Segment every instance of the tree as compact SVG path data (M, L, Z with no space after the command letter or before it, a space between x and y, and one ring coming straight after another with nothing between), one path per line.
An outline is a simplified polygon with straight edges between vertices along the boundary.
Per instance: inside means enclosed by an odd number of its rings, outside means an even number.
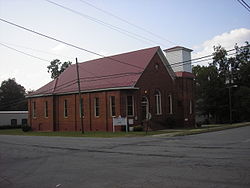
M0 110L4 111L19 110L27 110L27 101L25 97L25 88L16 82L14 78L3 81L1 84L0 91Z
M227 52L221 45L214 47L213 62L207 66L193 66L193 72L196 77L196 89L197 109L201 115L205 115L208 117L213 117L217 123L223 123L229 121L229 87L231 87L232 104L233 114L233 121L242 121L249 120L250 104L250 55L249 44L247 41L245 46L239 47L235 44L236 55L228 57L229 54ZM238 86L236 88L231 86Z
M56 78L65 70L73 63L69 61L67 62L62 63L59 59L54 59L56 60L51 61L49 66L47 66L48 70L48 73L51 73L51 78L54 79Z

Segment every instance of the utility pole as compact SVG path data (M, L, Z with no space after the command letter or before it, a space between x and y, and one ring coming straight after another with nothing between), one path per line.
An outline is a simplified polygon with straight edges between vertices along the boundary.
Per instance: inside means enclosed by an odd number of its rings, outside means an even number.
M232 103L231 94L231 90L232 86L230 86L228 87L229 91L229 110L230 120L230 124L232 124Z
M232 88L236 88L237 86L236 84L232 84L235 82L231 79L231 75L229 79L230 80L226 80L226 84L228 84L228 88L227 86L228 90L229 104L229 112L230 124L232 124L232 96L231 91L232 93Z
M76 67L77 75L78 89L79 98L80 110L79 108L80 114L80 119L82 134L84 134L83 117L83 113L82 108L83 105L82 102L83 102L81 98L81 92L80 83L79 72L78 61L76 57Z

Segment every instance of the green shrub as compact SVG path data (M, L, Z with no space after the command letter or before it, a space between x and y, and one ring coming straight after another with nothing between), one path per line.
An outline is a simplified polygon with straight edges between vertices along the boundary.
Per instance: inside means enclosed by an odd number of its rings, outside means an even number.
M143 131L143 126L139 125L138 126L134 126L134 131Z
M11 125L3 125L5 126L0 126L0 129L16 129L21 128L21 125L13 125L15 126Z
M26 125L24 126L22 126L22 131L25 132L31 131L32 129L30 126Z
M196 127L199 128L202 126L202 122L198 121L200 122L196 122Z
M175 127L176 126L176 122L174 118L174 117L171 116L167 118L166 121L166 126L171 129Z

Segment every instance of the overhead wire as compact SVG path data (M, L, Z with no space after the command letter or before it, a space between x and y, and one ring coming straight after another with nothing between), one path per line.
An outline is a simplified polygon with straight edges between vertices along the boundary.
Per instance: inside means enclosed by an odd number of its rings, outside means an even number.
M241 0L237 0L246 10L250 12L250 7L249 6L245 1Z
M16 105L24 102L28 100L25 98L23 99L19 99L15 102L8 103L1 105L0 103L0 108L6 108L7 107Z
M250 6L243 0L240 0L247 6L250 10Z
M14 46L30 50L35 51L46 54L56 56L70 59L74 59L74 57L65 56L60 54L53 53L38 49L32 48L25 46L17 44L10 43L6 42L0 41L0 43L7 45Z
M142 41L143 39L143 42L148 42L146 43L153 45L151 44L164 45L151 39L141 35L135 33L114 25L108 23L101 20L88 15L67 7L61 4L59 4L53 1L49 0L44 0L47 2L57 6L71 12L80 16L88 19L96 23L100 24L109 28L113 30L115 30L121 33L133 38Z
M67 42L55 38L44 34L30 29L20 25L16 24L12 22L8 21L5 19L0 18L0 21L4 22L8 24L22 29L41 36L58 42L69 46L86 52L99 56L103 58L106 58L112 60L113 62L117 62L121 64L125 64L126 65L131 66L138 69L143 69L142 67L131 64L121 61L115 59L111 57L108 57L93 51L83 48Z
M15 51L25 55L27 56L31 56L30 57L38 59L42 61L50 62L51 61L35 56L30 54L16 49L7 45L4 44L0 42L0 46L1 45L7 48Z
M202 59L213 56L215 54L211 54L209 55L208 55L196 58L184 61L176 62L177 63L173 63L172 62L171 67L172 65L181 64L194 61ZM226 50L226 52L230 52L236 50L234 49L229 49L231 50Z
M210 59L205 59L194 62L190 63L192 64L201 63L199 62L210 61L214 59L212 58L208 58ZM187 62L188 63L184 63L180 65L175 65L172 67L177 67L182 66L187 64L191 64ZM237 54L235 51L234 53L228 54L225 56L229 56Z
M27 31L38 35L49 39L52 40L56 41L60 43L62 43L69 46L86 52L99 56L103 58L106 58L116 62L130 66L143 70L143 68L139 66L135 65L125 62L118 60L108 56L105 56L96 52L94 52L90 50L83 48L67 42L60 40L50 36L44 34L30 29L20 25L14 23L1 18L0 17L0 21L4 22L11 25ZM188 61L181 61L174 64L179 64L187 62ZM201 59L206 57L208 56L203 56L195 59ZM19 51L20 53L24 53L18 50L14 49L12 50ZM192 60L187 60L189 61L196 60L194 59L190 59ZM45 60L45 61L49 61L50 62L49 60ZM40 59L42 58L37 58ZM29 55L30 57L30 54Z
M0 44L0 45L5 46L5 47L13 50L26 55L43 61L49 62L51 61L32 55L27 53L16 49L1 43ZM35 32L35 33L43 36L47 38L52 38L54 41L54 38L48 36L41 33L39 33L18 25L5 20L0 18L0 20L10 24L26 30L31 32ZM172 67L174 67L174 65L183 64L187 62L189 62L205 58L212 56L214 55L212 54L210 55L208 55L193 59L185 61L182 61L171 64ZM108 57L101 55L102 56L105 58L107 58L112 60L117 61L121 63L122 62L121 61L114 59L110 57ZM123 62L122 63L125 64L130 65L138 67L138 66ZM236 49L231 49L229 50L225 51L228 52L235 50ZM70 44L70 46L75 46L75 45ZM77 46L75 47L79 48L81 47L77 47ZM86 50L84 49L83 49L84 51ZM63 40L62 42L64 43ZM140 68L142 69L141 66ZM55 40L57 40L56 38ZM66 42L65 44L67 44ZM95 53L94 51L93 53Z
M83 0L79 0L79 1L92 7L102 12L119 20L140 30L145 32L149 34L162 40L162 39L172 44L177 45L176 43L167 39L166 38L152 32L136 24L134 24L125 19L118 16L113 13L110 12L100 8L96 6L89 2Z

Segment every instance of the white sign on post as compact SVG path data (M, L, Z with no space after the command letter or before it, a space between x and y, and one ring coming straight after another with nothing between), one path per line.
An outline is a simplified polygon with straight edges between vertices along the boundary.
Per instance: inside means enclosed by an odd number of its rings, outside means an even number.
M115 126L126 126L126 132L128 132L127 117L123 117L119 116L115 118L113 118L113 132L115 132Z

